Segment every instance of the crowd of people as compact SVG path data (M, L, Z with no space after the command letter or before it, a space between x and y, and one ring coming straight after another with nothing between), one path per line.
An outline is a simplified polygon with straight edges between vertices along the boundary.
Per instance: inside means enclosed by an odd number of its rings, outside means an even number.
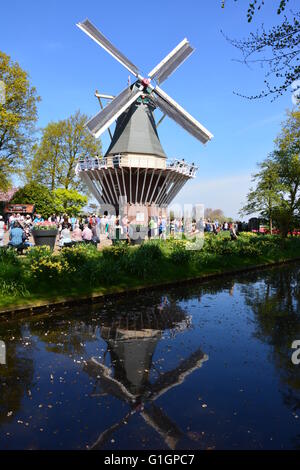
M242 222L228 222L226 221L221 224L218 220L213 221L213 222L209 219L205 220L204 221L204 231L213 233L216 235L222 231L229 231L231 239L233 240L237 239L237 235L239 231L244 231L246 228Z
M56 215L54 214L45 220L40 214L29 215L17 214L12 214L5 220L0 215L0 246L4 246L4 235L7 230L9 233L8 245L22 250L33 245L31 237L33 229L37 225L45 225L49 224L49 228L54 227L58 230L59 235L58 239L59 246L71 245L77 242L98 244L100 241L97 220L94 218L83 218L69 217L66 215Z
M195 234L201 230L212 233L216 235L222 231L229 231L232 239L236 239L240 228L238 223L233 223L225 222L221 224L217 221L205 220L198 224L194 221L184 222L183 218L173 218L170 220L163 216L157 217L149 217L148 224L143 223L139 223L135 220L130 222L126 216L122 218L118 216L105 212L101 215L93 214L79 217L53 214L47 219L43 218L40 214L27 215L19 214L11 214L6 220L0 215L0 246L4 246L4 237L5 231L9 231L8 245L14 247L21 249L27 248L33 244L31 236L35 225L48 224L58 229L58 244L61 248L79 243L90 243L95 245L99 244L101 239L109 238L113 241L122 239L128 242L138 237L151 239L158 238L165 240L167 236L185 232L191 234ZM140 235L136 232L143 232Z

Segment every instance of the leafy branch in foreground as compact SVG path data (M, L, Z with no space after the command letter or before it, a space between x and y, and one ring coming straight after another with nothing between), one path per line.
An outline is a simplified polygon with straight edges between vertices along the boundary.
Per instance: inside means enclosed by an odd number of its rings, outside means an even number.
M250 33L249 38L239 39L231 39L223 33L227 40L236 48L241 52L242 59L236 61L243 63L248 66L259 65L265 69L265 89L255 95L248 96L234 92L238 95L250 99L255 99L273 95L274 99L278 97L288 90L291 85L299 79L300 75L300 11L294 12L290 11L283 16L283 21L279 24L272 27L267 31L263 25L254 32ZM265 3L263 0L259 2L255 0L249 4L247 15L248 23L252 21L256 11L261 9ZM285 11L289 0L282 0L277 3L277 14L279 15ZM296 83L296 93L300 88ZM223 8L225 5L225 0L221 3Z

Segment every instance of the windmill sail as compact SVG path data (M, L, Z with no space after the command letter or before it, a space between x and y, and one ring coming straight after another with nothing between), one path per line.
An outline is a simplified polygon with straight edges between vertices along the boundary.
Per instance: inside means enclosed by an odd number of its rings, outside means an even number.
M83 22L76 25L89 36L111 55L134 75L137 77L139 73L139 71L137 67L122 53L91 23L88 19Z
M184 39L181 43L156 66L148 75L150 79L155 79L158 84L160 84L168 78L193 52L195 50L190 45L187 39Z
M125 110L143 93L140 89L135 86L132 88L128 87L124 90L115 98L101 111L92 118L86 125L89 130L95 137L99 137Z
M188 132L203 143L206 143L213 138L213 135L202 125L188 113L177 103L170 97L161 89L157 86L153 91L152 96L154 103L160 108L163 113L167 115L176 122Z

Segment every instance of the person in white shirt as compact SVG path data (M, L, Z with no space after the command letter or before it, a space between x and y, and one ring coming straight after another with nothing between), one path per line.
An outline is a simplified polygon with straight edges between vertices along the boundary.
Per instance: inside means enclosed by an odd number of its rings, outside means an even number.
M4 223L2 215L0 215L0 247L3 246L4 246L4 239L5 227L5 223Z
M69 228L63 228L61 231L60 235L60 239L59 243L60 247L62 247L66 244L68 244L72 243L71 234Z
M11 228L13 226L16 219L16 215L15 214L11 214L9 218L9 227Z

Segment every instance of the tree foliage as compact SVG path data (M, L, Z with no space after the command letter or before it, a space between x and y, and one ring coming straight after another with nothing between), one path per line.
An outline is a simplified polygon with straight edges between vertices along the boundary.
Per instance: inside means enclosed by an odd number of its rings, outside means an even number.
M286 121L283 124L281 132L275 142L275 149L269 157L260 165L261 171L254 178L257 184L255 188L250 191L247 198L247 203L241 211L248 214L259 212L262 217L268 217L271 227L272 219L274 219L284 236L300 222L300 117L300 106L296 110L288 112Z
M44 217L49 217L55 210L54 202L54 198L50 190L45 186L35 182L31 182L26 185L18 190L15 194L11 202L18 204L33 204L35 207L35 211L40 214Z
M220 209L218 209L206 208L204 214L205 219L210 219L208 220L213 221L217 220L221 223L222 223L229 219L225 217L224 212Z
M96 155L101 155L101 142L95 140L85 127L88 117L78 111L75 114L64 120L49 123L43 130L40 142L34 150L33 157L25 170L25 176L28 181L37 181L47 185L52 191L59 188L70 189L81 189L81 183L75 174L75 168L78 161L79 157L92 157Z
M261 1L255 0L251 0L248 6L247 14L247 18L249 23L251 22L256 12L260 10L264 5L265 4L265 0L259 0ZM277 5L275 1L277 10L277 14L279 15L286 9L288 1L290 0L277 0ZM226 2L226 0L221 0L221 4L222 8L225 8ZM239 0L233 0L236 2Z
M4 83L3 91L5 92L0 103L0 189L7 189L12 171L23 161L32 143L34 126L37 119L37 103L40 99L37 95L35 88L30 85L28 74L20 66L17 62L13 62L9 56L0 51L0 81Z
M263 24L259 29L250 34L248 38L240 39L231 39L227 37L228 41L241 52L242 57L241 62L249 66L254 65L261 65L265 70L265 88L258 94L246 97L251 99L260 98L272 95L276 98L281 95L290 88L294 82L295 97L300 88L296 82L300 76L300 11L287 11L289 0L278 0L274 2L277 15L284 14L281 22L266 30ZM247 13L247 17L249 24L253 19L255 13L263 7L266 1L262 0L252 0L249 4ZM222 0L222 7L224 7L226 2Z
M86 205L88 200L87 197L79 193L75 190L68 190L63 188L59 188L54 191L54 199L55 213L64 214L77 216L85 205Z
M284 225L289 225L291 228L299 223L300 207L300 107L292 111L288 111L286 120L283 124L281 132L275 142L276 146L274 153L274 160L279 170L279 180L282 188L281 195L281 204L280 208L275 215L279 221L284 221Z
M270 231L272 231L274 208L279 204L280 200L279 191L280 187L278 171L278 168L271 156L258 165L260 170L260 171L253 176L253 182L256 182L256 187L251 189L247 196L247 202L241 210L240 213L244 215L249 215L257 212L263 218L268 219Z

